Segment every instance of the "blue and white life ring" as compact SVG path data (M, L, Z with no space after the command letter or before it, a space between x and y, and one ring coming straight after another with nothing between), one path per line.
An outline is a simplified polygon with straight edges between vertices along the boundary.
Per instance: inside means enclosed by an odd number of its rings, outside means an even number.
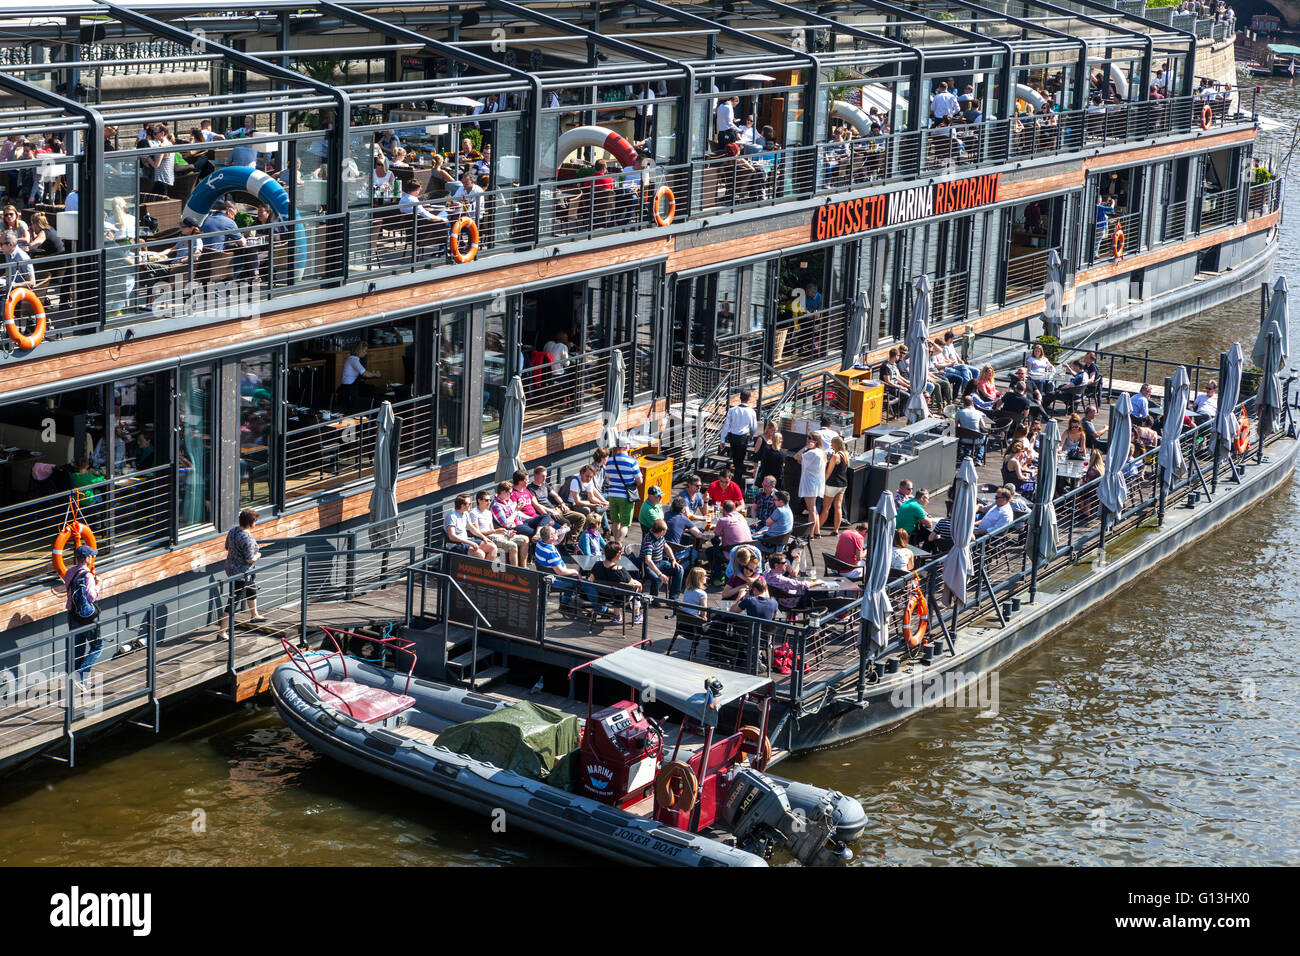
M269 206L278 221L288 221L292 218L288 193L280 183L263 171L248 166L228 166L217 170L198 182L189 197L182 212L181 220L200 227L211 211L218 197L234 191L239 191L252 195ZM300 273L305 262L306 244L306 232L302 223L295 224L295 264Z

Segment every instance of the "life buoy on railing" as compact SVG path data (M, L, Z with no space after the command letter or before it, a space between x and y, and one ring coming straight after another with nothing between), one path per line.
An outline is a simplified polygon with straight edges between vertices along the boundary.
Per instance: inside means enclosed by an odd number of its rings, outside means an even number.
M74 519L67 524L56 538L51 551L52 563L61 580L66 577L67 568L63 552L70 540L74 541L74 549L84 544L97 549L96 538L88 525ZM89 570L94 571L94 557L88 561Z
M662 227L670 225L673 221L675 216L675 196L671 189L664 184L655 191L653 200L654 204L653 214L655 223ZM665 199L667 203L666 212L662 211Z
M1238 455L1244 455L1250 450L1250 421L1247 413L1244 407L1238 420L1238 428L1237 433L1233 441L1233 450Z
M474 220L467 216L462 216L451 228L450 236L451 256L456 263L466 263L474 260L479 249L479 230ZM460 246L460 238L463 231L467 231L469 238L469 249L463 253Z
M9 337L21 348L28 350L34 349L43 341L47 328L47 321L43 304L35 292L27 287L19 286L11 289L5 301L4 310L4 323ZM17 304L25 302L31 305L35 326L30 335L24 333L19 329L16 314Z
M755 768L760 771L765 770L771 759L773 750L770 740L763 735L759 727L752 725L746 725L741 728L742 740L742 751L748 753L752 752L755 757Z
M916 648L924 643L928 629L929 617L929 608L919 583L919 576L913 573L913 581L909 588L908 596L904 606L902 632L905 641L909 648Z
M688 764L680 761L673 761L663 766L657 773L654 785L656 803L661 808L686 812L690 812L694 807L699 794L700 786L697 777Z
M1211 105L1206 103L1201 111L1200 123L1202 130L1208 130L1213 120L1213 111Z
M1126 244L1126 238L1122 226L1117 225L1112 247L1116 261L1122 261L1124 258L1124 252Z

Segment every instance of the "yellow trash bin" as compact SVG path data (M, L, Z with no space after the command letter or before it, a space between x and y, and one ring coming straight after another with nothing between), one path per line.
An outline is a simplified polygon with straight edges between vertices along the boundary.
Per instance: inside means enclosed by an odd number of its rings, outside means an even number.
M644 503L647 497L646 490L651 486L657 486L663 491L665 500L665 512L672 493L673 461L671 457L655 454L647 454L638 458L641 475L638 485L640 499L633 518L639 519L640 503Z

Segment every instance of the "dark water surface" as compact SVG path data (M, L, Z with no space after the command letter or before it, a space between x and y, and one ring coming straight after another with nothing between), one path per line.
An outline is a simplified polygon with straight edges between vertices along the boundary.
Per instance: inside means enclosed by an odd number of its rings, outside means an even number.
M781 773L856 795L872 821L858 851L857 863L1300 864L1300 487L1292 482L1209 541L1188 550L1001 674L997 714L981 718L974 709L946 709L922 716L888 735L788 762ZM164 711L161 739L130 728L81 749L77 769L40 764L0 783L0 864L326 864L588 864L592 858L522 832L492 833L489 822L317 757L283 726L271 706L196 701ZM1129 345L1213 365L1218 351L1239 338L1248 350L1258 324L1258 302L1250 297ZM1292 180L1276 269L1300 287L1300 192ZM1284 80L1271 80L1260 98L1261 112L1280 118L1296 116L1300 93ZM1271 137L1281 156L1290 144L1290 128ZM1292 341L1300 341L1300 322L1292 321Z

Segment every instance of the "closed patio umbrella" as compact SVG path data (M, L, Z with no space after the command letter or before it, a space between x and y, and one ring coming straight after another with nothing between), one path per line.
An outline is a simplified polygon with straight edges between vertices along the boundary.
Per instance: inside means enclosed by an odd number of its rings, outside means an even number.
M1098 496L1112 524L1119 519L1127 502L1127 490L1123 470L1129 459L1132 439L1131 408L1128 394L1121 394L1111 407L1108 432L1109 438L1105 464L1106 468L1098 489Z
M959 466L956 476L952 511L950 521L953 544L945 557L942 575L945 584L953 595L955 601L964 604L968 598L968 583L973 567L970 549L975 526L976 496L979 480L973 461L966 457Z
M384 400L377 413L373 477L374 485L369 504L369 515L371 523L369 534L371 546L377 548L389 547L396 541L400 531L397 520L398 508L395 485L398 461L399 431L399 420L395 417L391 403Z
M1050 249L1046 260L1044 290L1044 308L1043 317L1045 334L1059 339L1061 331L1063 286L1062 273L1062 264L1059 254L1055 249Z
M618 442L618 424L622 417L624 409L624 395L626 388L626 373L625 362L621 349L613 350L604 407L604 421L599 444L607 448L615 446Z
M1280 276L1274 285L1268 308L1261 324L1259 333L1252 351L1251 360L1256 367L1264 369L1266 338L1271 324L1276 323L1280 333L1280 354L1281 358L1276 367L1279 372L1290 355L1289 342L1289 292L1286 276Z
M1037 530L1033 544L1039 559L1049 561L1056 556L1057 518L1053 502L1056 479L1057 462L1056 451L1060 440L1058 424L1054 418L1048 418L1044 424L1040 440L1040 453L1036 485L1035 505L1038 510Z
M511 380L504 393L500 415L500 427L498 443L498 461L495 480L500 481L512 480L514 472L523 468L520 452L522 444L522 428L525 409L525 397L521 378L516 374Z
M888 596L886 591L891 561L897 509L891 492L886 489L871 517L868 537L869 545L863 576L864 595L861 615L864 625L870 624L875 629L870 634L871 642L882 648L887 642L890 608Z
M1185 366L1178 366L1171 378L1171 388L1166 397L1161 439L1157 458L1166 490L1170 490L1185 468L1185 461L1181 446L1180 437L1189 397L1189 378Z
M1259 419L1259 433L1261 440L1274 430L1275 424L1282 413L1282 389L1278 374L1283 361L1282 346L1283 336L1276 322L1269 324L1266 335L1264 360L1261 366L1263 373L1256 396L1255 408Z
M916 282L914 306L905 341L909 351L907 377L912 390L906 408L906 416L909 424L925 420L928 416L927 396L925 391L930 363L928 347L929 330L928 326L931 292L928 276L922 274Z
M869 310L868 298L866 291L859 291L855 298L851 309L842 364L842 369L846 370L852 367L858 360L864 345L864 335L867 324L867 314Z
M1221 362L1220 396L1216 417L1215 432L1226 445L1236 437L1237 425L1236 407L1240 400L1240 390L1243 361L1243 351L1239 343L1234 342Z

